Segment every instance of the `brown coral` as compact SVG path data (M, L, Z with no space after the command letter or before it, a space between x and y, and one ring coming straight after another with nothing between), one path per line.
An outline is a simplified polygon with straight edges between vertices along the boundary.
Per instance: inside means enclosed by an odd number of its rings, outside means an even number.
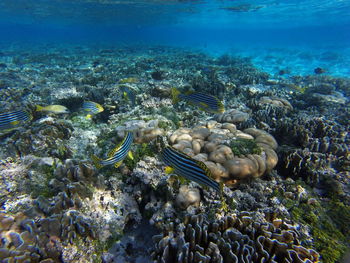
M156 244L152 256L156 262L165 262L169 263L176 262L251 262L291 262L295 263L310 262L318 262L319 258L319 254L315 251L304 247L300 245L298 230L292 225L280 220L276 220L271 223L254 221L249 212L243 212L239 214L227 216L219 220L209 221L204 214L189 216L186 217L183 222L159 235L153 237Z
M275 139L271 135L264 131L253 128L249 128L242 131L237 130L235 125L231 123L226 123L222 124L215 121L211 121L193 128L194 129L184 128L180 128L170 135L169 140L173 147L181 151L197 160L204 162L211 171L215 180L219 182L223 182L231 186L235 185L240 181L260 176L271 171L276 166L278 159L276 152L278 145ZM232 142L237 142L242 144L244 149L240 152L235 146L232 146ZM250 145L254 145L255 149L249 149Z

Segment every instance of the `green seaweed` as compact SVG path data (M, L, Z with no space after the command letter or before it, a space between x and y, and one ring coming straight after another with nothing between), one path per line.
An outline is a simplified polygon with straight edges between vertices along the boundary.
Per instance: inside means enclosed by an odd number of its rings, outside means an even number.
M255 140L249 139L239 138L235 140L233 140L230 142L230 146L234 155L237 156L242 156L250 154L261 154L262 150L256 143Z
M40 173L44 174L40 178L40 183L36 180L30 180L28 184L28 189L32 198L36 198L41 195L47 198L51 198L57 194L58 193L51 188L53 187L50 187L49 183L54 177L54 175L55 165L51 166L47 166L41 167L41 169Z
M69 158L70 154L71 154L71 150L67 146L62 143L63 144L58 144L57 149L57 154L59 159L64 160L68 158Z
M338 195L338 191L334 191L330 194L331 198L318 199L316 195L313 194L313 189L301 180L294 182L285 181L285 186L287 190L292 191L299 185L309 193L309 197L317 200L309 204L308 204L306 200L302 201L286 198L283 189L274 189L272 193L272 197L277 197L288 210L293 220L309 227L311 235L313 238L313 245L320 254L322 258L322 262L329 263L334 262L338 262L344 254L349 246L350 232L350 206L346 205L340 201L340 196Z
M311 234L314 239L314 245L316 249L321 255L324 263L337 262L345 252L348 244L350 220L350 208L339 202L333 202L329 203L317 203L314 205L310 205L306 203L299 203L295 202L295 204L290 210L293 220L309 226L311 230Z
M154 157L155 156L157 151L156 150L154 145L149 143L144 143L137 145L136 149L132 150L133 155L133 159L128 158L124 159L124 163L129 169L133 170L136 166L136 164L146 156Z
M115 225L115 226L112 224L110 224L110 229L114 230L113 231L113 233L104 241L102 241L99 239L92 240L92 245L94 248L95 253L97 257L96 256L96 260L93 261L97 263L103 262L102 261L102 254L106 252L113 247L113 245L121 239L123 235L123 230L119 227Z
M169 123L165 121L159 121L158 126L159 128L167 130L168 128L169 130Z

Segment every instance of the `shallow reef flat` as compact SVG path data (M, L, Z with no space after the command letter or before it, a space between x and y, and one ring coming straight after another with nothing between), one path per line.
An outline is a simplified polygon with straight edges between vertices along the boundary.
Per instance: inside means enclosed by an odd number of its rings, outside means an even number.
M0 53L0 113L26 110L33 118L21 124L9 121L10 129L0 130L0 262L158 262L340 262L350 246L350 134L350 79L330 76L326 73L305 75L269 74L255 67L251 58L228 56L213 57L197 51L162 46L102 47L45 45L36 48L2 47ZM163 143L205 165L209 170L213 180L222 184L222 195L209 188L165 172L165 165L159 155ZM183 94L201 92L215 96L224 104L225 112L213 114L182 101L174 104L172 95L173 87ZM106 153L114 149L130 131L133 136L132 159L126 158L117 169L112 165L97 169L91 159L91 155L107 158ZM104 110L87 118L82 106L85 100L101 104ZM62 113L37 111L36 105L63 105L69 110Z

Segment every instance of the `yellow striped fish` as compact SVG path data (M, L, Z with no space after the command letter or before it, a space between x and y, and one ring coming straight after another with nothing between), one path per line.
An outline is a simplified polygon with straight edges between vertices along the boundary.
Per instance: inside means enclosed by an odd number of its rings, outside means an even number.
M180 99L187 101L187 102L196 106L200 108L201 110L206 111L212 113L222 113L225 111L223 103L217 98L214 96L205 93L199 92L190 92L183 94L175 88L173 88L172 91L172 97L173 103L177 103Z
M170 146L166 146L161 153L161 157L165 164L171 167L171 169L166 169L166 173L174 173L181 176L198 183L204 185L208 186L214 189L218 192L220 192L220 187L219 183L213 180L211 172L203 162L194 159L178 151Z
M95 102L89 101L84 101L83 105L82 107L84 111L88 112L86 119L91 119L93 115L95 115L104 111L104 108L99 104Z
M10 130L16 128L22 124L23 124L28 121L32 120L32 115L26 111L20 110L16 111L10 112L0 114L0 130Z
M108 157L107 159L103 160L93 154L91 157L96 167L99 169L107 165L112 165L112 164L117 168L119 167L124 159L127 155L132 159L133 159L133 157L131 151L130 152L131 145L133 141L133 134L129 131L124 138L122 142L109 152Z

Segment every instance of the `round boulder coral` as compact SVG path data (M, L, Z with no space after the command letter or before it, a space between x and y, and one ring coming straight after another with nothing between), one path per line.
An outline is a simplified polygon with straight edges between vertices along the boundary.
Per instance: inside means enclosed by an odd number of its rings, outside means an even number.
M276 166L278 159L276 152L278 145L275 139L265 131L253 128L248 128L243 131L237 130L234 124L230 123L219 123L215 121L210 121L192 128L182 128L175 131L169 138L170 144L179 151L181 151L197 160L204 162L210 170L215 180L231 186L235 185L241 181L246 179L259 177L270 171Z

